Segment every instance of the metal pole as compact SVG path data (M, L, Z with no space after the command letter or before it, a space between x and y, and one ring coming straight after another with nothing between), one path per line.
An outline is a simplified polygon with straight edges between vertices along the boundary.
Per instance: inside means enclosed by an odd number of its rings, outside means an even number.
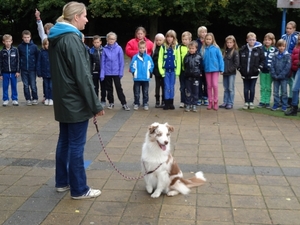
M281 35L281 37L284 33L285 34L286 21L286 17L287 9L285 8L283 9L282 20Z

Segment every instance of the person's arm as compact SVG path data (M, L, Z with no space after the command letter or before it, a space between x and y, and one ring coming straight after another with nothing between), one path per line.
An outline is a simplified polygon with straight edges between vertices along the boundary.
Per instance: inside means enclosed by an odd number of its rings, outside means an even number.
M132 60L131 61L130 66L129 69L130 67L130 72L133 74L136 70L137 67L136 56L133 56Z
M165 69L163 68L164 60L164 50L165 46L161 46L158 54L158 65L159 73L163 76L161 77L165 77Z
M79 93L86 103L87 107L89 107L93 115L98 115L103 108L98 99L95 93L94 89L94 85L92 80L92 76L90 74L90 65L88 61L88 53L85 48L82 42L75 33L65 44L63 48L66 53L66 57L67 63L70 67L71 74L73 75L78 88ZM72 44L72 48L70 48L71 42Z
M133 39L129 41L128 41L125 48L125 53L128 57L132 58L136 53L137 55L138 50L137 45L139 44ZM134 45L135 43L136 47Z
M119 51L118 55L119 59L119 74L118 74L120 78L120 80L123 76L124 72L124 54L122 49L119 45Z
M101 61L100 76L100 80L103 81L105 76L105 63L106 55L104 49L103 49L101 57Z
M284 67L281 72L283 74L280 74L281 77L286 78L287 78L290 73L291 65L291 57L289 53L288 55L284 56L287 57L286 64L285 63Z
M175 52L175 57L176 65L175 72L176 76L179 76L181 71L181 56L180 51L180 47L179 45L176 49L176 46L174 50Z
M222 72L220 73L224 72L224 61L222 56L222 52L221 52L220 48L217 48L217 56L219 63L219 72Z
M38 33L42 43L44 39L47 38L47 35L46 35L44 30L43 23L40 17L40 12L36 9L35 15L36 19Z

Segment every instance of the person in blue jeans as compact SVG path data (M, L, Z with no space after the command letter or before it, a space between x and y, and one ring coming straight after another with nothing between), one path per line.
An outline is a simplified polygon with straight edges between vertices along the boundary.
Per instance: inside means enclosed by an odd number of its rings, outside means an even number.
M102 106L94 90L94 85L92 80L89 55L82 40L82 35L80 31L84 29L87 22L86 6L82 3L74 2L69 2L63 8L62 16L59 17L56 24L51 29L48 37L49 41L49 51L50 69L53 88L54 112L55 118L59 123L59 136L56 151L55 185L57 192L65 192L69 190L71 195L72 199L78 199L95 198L101 194L100 189L93 189L88 186L84 163L84 150L89 119L93 117L100 116L105 114Z
M278 52L273 56L270 68L270 74L273 80L273 88L274 104L271 110L275 111L275 110L279 109L280 100L279 89L281 90L282 111L286 111L288 102L287 91L288 75L289 77L291 66L291 57L289 53L285 50L286 46L286 41L282 39L279 39L276 45L277 49L278 47Z
M147 54L146 53L146 43L144 40L140 40L138 44L139 53L133 56L133 57L130 64L130 71L133 75L134 87L133 86L134 92L134 110L138 110L140 103L140 89L142 86L143 100L143 104L144 110L149 110L149 104L148 106L149 96L148 92L149 88L149 82L154 66L154 64L152 58Z
M8 34L4 34L2 39L3 39L4 48L0 51L0 80L2 80L3 92L3 106L7 106L9 102L9 96L8 92L9 88L9 83L11 83L11 97L13 106L18 106L18 99L17 82L17 78L18 78L20 74L19 67L19 54L17 48L13 47L12 44L12 36Z
M53 105L52 94L52 84L51 77L49 60L49 56L48 49L49 43L47 38L45 38L42 43L42 49L39 55L37 65L37 73L38 77L42 77L43 78L44 96L45 98L44 105Z
M26 100L26 104L29 105L37 105L38 103L38 95L36 81L36 66L39 53L38 47L35 45L31 39L31 32L25 29L22 33L22 42L18 47L18 49L20 57L20 66L21 76L23 84L24 95Z
M232 109L233 108L235 93L235 84L236 70L239 66L239 62L238 45L237 45L235 37L231 35L230 35L226 37L225 42L224 48L225 50L223 56L224 63L223 82L224 91L223 102L219 107L220 108Z
M285 112L285 115L288 116L297 116L299 100L300 82L300 69L298 69L296 73L292 89L292 98L291 107L289 111Z

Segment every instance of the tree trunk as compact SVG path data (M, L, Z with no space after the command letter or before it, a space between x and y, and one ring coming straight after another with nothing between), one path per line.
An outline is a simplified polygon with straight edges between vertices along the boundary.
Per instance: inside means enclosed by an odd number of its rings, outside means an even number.
M158 28L158 16L151 16L149 22L150 20L150 26L149 37L151 41L154 41L155 35L157 34Z

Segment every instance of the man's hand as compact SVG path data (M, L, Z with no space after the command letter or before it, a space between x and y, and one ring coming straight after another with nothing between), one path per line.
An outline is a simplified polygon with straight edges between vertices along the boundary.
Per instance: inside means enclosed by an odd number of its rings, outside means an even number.
M17 72L15 76L17 79L20 75L20 73Z

